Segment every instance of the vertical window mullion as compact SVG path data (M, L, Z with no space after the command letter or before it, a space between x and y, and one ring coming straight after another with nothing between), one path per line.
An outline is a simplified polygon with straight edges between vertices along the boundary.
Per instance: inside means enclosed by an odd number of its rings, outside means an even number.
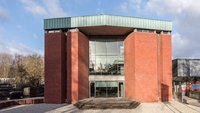
M106 66L107 64L107 48L108 50L107 45L107 41L105 41L106 45L106 58L105 56L106 60Z

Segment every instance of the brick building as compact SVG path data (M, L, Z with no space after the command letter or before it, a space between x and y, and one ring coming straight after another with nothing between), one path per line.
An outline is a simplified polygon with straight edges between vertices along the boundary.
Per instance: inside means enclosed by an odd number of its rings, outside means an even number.
M124 97L142 102L168 101L172 99L172 54L171 37L172 23L168 21L138 18L107 15L96 15L92 16L69 17L46 19L44 20L45 40L45 103L74 103L79 100L91 97Z

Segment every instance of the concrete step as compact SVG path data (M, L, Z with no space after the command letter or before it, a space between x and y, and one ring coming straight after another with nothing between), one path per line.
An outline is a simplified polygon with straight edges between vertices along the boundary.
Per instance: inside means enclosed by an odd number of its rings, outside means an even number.
M140 103L135 101L125 99L124 97L124 99L112 98L93 98L92 100L90 99L82 101L77 102L75 105L77 108L82 109L120 109L118 108L123 109L132 109L137 107Z

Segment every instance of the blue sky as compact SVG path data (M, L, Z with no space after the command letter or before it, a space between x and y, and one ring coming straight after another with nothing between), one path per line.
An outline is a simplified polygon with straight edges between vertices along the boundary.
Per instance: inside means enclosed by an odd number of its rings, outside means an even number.
M200 0L0 0L0 52L8 52L12 54L17 53L25 55L35 53L44 54L44 42L43 19L46 18L58 17L73 16L91 15L100 14L108 14L137 17L157 19L171 20L173 23L173 58L200 58L200 43L200 38L198 34L200 33L200 7Z

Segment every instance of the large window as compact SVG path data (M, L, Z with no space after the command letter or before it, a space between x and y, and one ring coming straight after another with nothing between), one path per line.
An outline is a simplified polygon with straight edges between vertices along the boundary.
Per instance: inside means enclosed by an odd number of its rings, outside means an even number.
M124 75L124 47L123 40L119 38L105 38L99 37L101 38L91 38L89 44L89 57L90 65L89 67L90 75Z
M90 82L90 97L123 97L124 95L124 87L123 82L117 81L97 81L93 82Z

